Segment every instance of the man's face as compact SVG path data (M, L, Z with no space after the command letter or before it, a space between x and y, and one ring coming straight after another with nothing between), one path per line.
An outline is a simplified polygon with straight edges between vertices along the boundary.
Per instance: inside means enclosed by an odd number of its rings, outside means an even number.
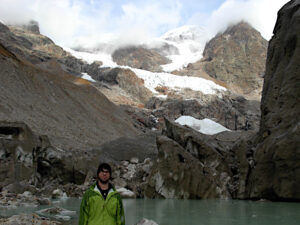
M98 175L100 182L105 184L106 183L108 182L110 178L110 174L108 170L104 169L103 170L102 169Z

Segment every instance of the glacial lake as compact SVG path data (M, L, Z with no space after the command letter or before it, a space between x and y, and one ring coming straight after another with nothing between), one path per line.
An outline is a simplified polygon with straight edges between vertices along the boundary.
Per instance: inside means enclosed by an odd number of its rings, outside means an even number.
M151 199L123 199L125 209L126 225L134 225L143 218L151 219L161 225L300 225L300 203L284 202L252 201L226 200L173 200ZM77 198L70 198L60 201L54 201L52 207L58 206L69 210L76 211L76 214L72 216L72 219L64 224L72 224L76 225L78 220L80 202L81 200ZM13 209L0 208L0 216L10 216L15 214L24 213L35 212L43 208L49 208L49 206L45 207L34 207L26 206Z

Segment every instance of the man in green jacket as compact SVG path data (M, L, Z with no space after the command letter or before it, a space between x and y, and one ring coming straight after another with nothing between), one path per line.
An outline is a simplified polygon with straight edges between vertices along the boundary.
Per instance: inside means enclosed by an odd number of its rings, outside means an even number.
M80 208L80 212L79 225L125 225L124 210L122 200L120 195L112 185L109 181L111 177L111 169L110 165L106 163L103 163L99 165L97 172L97 182L88 189L85 193L82 200Z

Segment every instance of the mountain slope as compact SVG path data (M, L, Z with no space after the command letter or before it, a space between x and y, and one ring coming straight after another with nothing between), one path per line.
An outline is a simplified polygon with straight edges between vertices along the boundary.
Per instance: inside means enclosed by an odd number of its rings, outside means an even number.
M191 63L187 67L180 71L175 71L176 74L188 74L191 76L199 76L207 79L209 77L216 82L222 83L228 87L232 91L238 94L259 100L263 82L263 76L265 68L265 64L267 51L267 42L255 29L245 22L241 22L239 23L227 28L225 32L218 34L206 44L203 54L203 58L195 63Z
M204 50L204 57L207 61L204 68L209 75L226 83L243 94L250 94L254 91L261 90L263 82L262 77L264 73L267 48L267 41L263 39L259 32L246 23L242 22L229 28L223 33L218 35L207 44Z
M48 135L52 144L63 149L84 149L110 141L123 136L133 136L139 133L133 126L129 118L126 114L113 104L87 81L64 72L58 63L54 61L50 61L47 65L48 69L54 71L53 73L43 70L29 63L21 61L4 46L0 43L1 48L0 55L0 120L17 121L24 121L35 133Z

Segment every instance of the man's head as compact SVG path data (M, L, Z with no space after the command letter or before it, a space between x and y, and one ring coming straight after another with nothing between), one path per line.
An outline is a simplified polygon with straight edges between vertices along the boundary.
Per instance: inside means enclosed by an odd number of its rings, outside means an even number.
M105 163L101 163L98 168L97 173L97 177L100 182L104 184L108 183L108 182L111 177L111 168L109 164Z

